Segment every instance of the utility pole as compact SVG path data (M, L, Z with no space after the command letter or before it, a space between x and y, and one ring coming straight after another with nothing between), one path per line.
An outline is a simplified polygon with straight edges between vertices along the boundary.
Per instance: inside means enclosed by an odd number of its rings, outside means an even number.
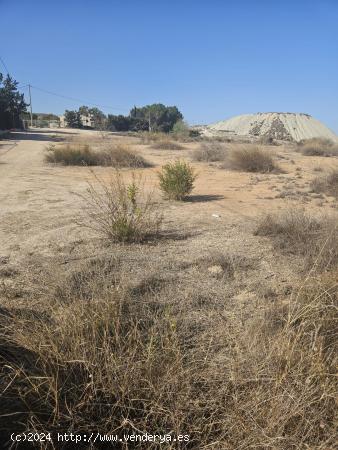
M149 119L148 117L149 125L149 132L153 131L151 129L151 115L149 110Z
M33 122L32 107L31 92L31 86L30 84L28 85L29 89L29 93L30 109L30 115L31 129L33 126Z

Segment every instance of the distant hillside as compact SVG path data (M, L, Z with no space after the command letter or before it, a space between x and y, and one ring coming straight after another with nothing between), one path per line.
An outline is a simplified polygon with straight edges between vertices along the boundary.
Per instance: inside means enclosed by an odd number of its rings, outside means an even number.
M338 136L323 124L308 114L300 113L287 113L269 112L265 113L248 114L238 116L206 126L203 130L204 135L246 136L257 137L265 136L280 140L299 141L303 139L308 139L316 137L327 138L338 142Z

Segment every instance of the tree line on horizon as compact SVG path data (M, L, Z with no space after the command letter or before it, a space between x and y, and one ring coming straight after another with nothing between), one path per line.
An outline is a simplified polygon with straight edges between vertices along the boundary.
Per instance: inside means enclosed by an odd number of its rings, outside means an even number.
M90 128L102 130L117 131L125 132L130 131L136 132L141 131L163 132L167 133L173 131L174 127L184 127L183 115L176 106L166 106L160 103L156 103L140 107L133 106L128 115L115 115L111 114L105 115L101 110L96 107L81 106L78 110L66 110L64 115L66 125L71 128L87 128L84 117L90 118ZM18 87L19 83L8 74L5 76L0 72L0 129L5 130L9 130L15 128L24 128L23 120L30 121L30 115L27 111L27 106L29 106L25 101L24 94L19 92ZM32 118L36 122L40 120L41 124L46 121L55 121L60 119L55 114L33 113Z
M176 106L166 106L159 103L138 107L134 106L130 111L129 115L116 115L108 114L107 116L97 108L89 108L86 106L82 106L77 110L66 110L64 115L67 126L71 128L86 128L83 122L83 117L90 117L93 128L114 131L142 131L171 132L176 124L183 121L183 115Z

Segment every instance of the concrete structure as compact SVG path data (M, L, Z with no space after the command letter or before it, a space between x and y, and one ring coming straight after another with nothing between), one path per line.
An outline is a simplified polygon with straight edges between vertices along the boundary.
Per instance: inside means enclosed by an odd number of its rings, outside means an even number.
M83 127L94 128L94 123L91 117L89 116L81 115L80 118L81 122ZM59 116L60 122L60 127L62 128L66 128L67 126L64 115L60 115L62 116Z

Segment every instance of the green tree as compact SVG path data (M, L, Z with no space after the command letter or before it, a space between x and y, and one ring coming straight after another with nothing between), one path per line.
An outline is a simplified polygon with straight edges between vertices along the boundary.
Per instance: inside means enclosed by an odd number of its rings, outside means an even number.
M101 130L106 128L107 119L105 115L102 111L95 107L88 109L89 116L91 117L91 118L93 125L94 128L99 129Z
M79 111L80 115L89 116L89 107L87 106L81 106L79 109Z
M26 109L27 105L24 100L24 95L19 92L17 88L18 82L13 79L9 74L4 79L3 74L0 73L0 129L8 129L17 127L20 128L22 127L22 122L20 116Z
M137 119L141 119L148 122L148 127L151 131L170 132L177 121L183 120L183 116L176 106L166 106L160 103L158 104L147 105L140 108L134 107L130 112L130 117Z
M131 118L127 116L121 115L113 115L109 114L107 120L107 128L112 131L129 131L131 126Z
M78 111L66 110L64 115L65 117L65 121L68 127L71 128L82 128L82 124L80 114Z

